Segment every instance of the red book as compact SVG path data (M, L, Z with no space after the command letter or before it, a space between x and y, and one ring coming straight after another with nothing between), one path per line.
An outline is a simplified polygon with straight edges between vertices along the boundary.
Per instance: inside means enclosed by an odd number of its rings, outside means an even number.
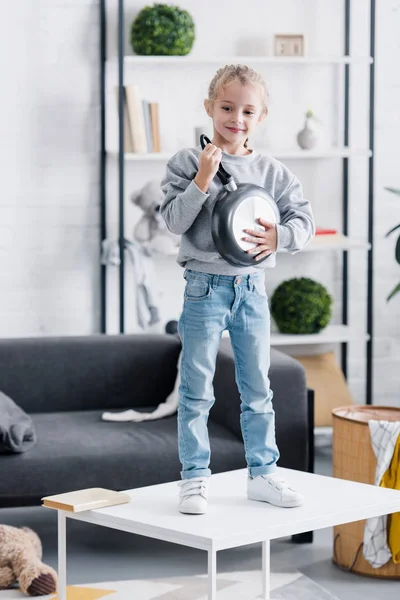
M322 235L337 234L337 230L333 229L329 229L319 228L317 226L316 231L316 235Z

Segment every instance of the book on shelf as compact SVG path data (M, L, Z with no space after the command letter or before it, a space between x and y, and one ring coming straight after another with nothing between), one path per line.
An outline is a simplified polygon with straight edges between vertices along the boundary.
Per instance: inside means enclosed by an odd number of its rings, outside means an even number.
M321 228L317 227L316 229L315 236L313 242L315 244L322 244L320 245L326 244L328 245L334 243L344 243L346 237L335 229Z
M159 106L157 102L152 102L142 97L138 85L134 84L128 84L124 86L124 93L126 105L126 116L124 112L124 122L125 152L144 154L156 152L160 152L159 111ZM117 99L118 97L118 87L117 89Z
M126 84L126 95L130 129L134 153L147 153L147 145L145 123L142 99L138 86L135 84Z
M144 118L146 138L147 152L153 152L153 144L152 125L151 121L150 102L144 99L143 98L142 102Z
M128 113L126 99L126 91L125 87L123 88L124 94L124 152L131 153L133 152L133 146L132 142L130 126ZM117 111L119 114L119 88L120 87L116 86L116 91Z
M160 142L159 119L159 104L156 102L150 102L150 111L152 130L153 152L161 152Z
M338 231L336 229L332 229L326 228L316 227L316 230L315 235L333 235L338 234Z
M130 502L130 497L128 494L104 488L89 488L45 497L42 498L42 506L72 512L79 512L128 503Z

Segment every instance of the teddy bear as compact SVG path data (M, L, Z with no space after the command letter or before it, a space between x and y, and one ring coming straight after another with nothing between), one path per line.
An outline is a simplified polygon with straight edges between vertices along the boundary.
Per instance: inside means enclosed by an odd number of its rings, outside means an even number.
M145 184L142 188L131 195L131 199L132 203L140 208L144 213L136 225L133 234L135 240L143 245L144 249L151 255L159 253L176 256L180 241L180 236L174 234L168 230L164 221L159 211L163 198L163 193L161 189L160 182L156 180L151 180Z
M47 595L56 592L58 580L57 573L49 566L41 562L42 554L42 546L38 535L32 530L26 527L19 528L0 524L0 590L10 588L17 580L22 593L31 596Z

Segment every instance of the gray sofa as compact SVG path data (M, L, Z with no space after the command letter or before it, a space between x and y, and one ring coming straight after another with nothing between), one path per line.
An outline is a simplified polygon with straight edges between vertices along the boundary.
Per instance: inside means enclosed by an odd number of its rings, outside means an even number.
M102 411L132 408L147 410L154 408L168 396L174 385L181 342L173 335L95 335L86 337L54 337L0 340L0 390L9 396L32 417L37 436L37 443L24 454L0 454L0 507L37 505L43 496L86 487L103 487L122 490L180 479L180 464L178 459L176 415L159 420L139 423L114 423L101 421ZM270 375L276 414L276 432L281 454L280 466L307 471L309 463L309 435L307 405L307 392L303 368L292 358L273 350ZM245 467L244 452L239 423L240 401L235 382L233 358L229 340L222 340L214 382L216 401L210 413L209 430L212 453L211 468L214 473Z

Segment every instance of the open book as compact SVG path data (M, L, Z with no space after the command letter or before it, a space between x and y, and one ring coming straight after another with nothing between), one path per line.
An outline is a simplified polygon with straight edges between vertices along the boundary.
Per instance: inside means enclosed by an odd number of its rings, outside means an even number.
M89 488L45 497L42 498L43 506L51 508L73 512L79 512L121 504L130 502L130 496L124 493L102 488Z

